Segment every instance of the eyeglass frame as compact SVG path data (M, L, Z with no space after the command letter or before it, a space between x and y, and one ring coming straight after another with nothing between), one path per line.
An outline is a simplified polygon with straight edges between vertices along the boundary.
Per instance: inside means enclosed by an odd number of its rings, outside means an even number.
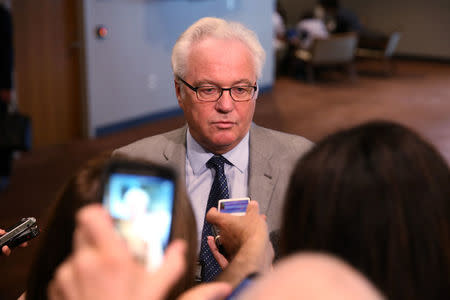
M246 85L246 87L250 87L254 89L253 96L246 100L237 100L232 96L231 89L238 87L239 86L233 86L229 88L223 88L219 86L212 84L210 85L216 87L221 90L219 96L216 100L200 100L197 92L199 88L204 87L202 86L194 87L188 83L179 76L176 77L189 88L196 93L196 97L198 101L203 102L218 102L221 97L222 97L223 93L223 91L229 91L229 94L232 100L236 102L247 102L251 100L255 95L256 90L257 92L258 87L255 82L255 85Z

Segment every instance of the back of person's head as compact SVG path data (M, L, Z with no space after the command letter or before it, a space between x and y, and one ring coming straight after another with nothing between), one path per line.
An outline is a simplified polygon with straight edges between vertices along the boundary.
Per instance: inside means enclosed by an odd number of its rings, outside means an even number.
M101 190L102 180L105 168L111 159L111 153L105 153L100 156L87 162L81 169L72 176L59 193L56 200L50 210L48 221L39 239L39 247L35 256L29 275L26 290L26 299L47 299L47 285L52 278L55 270L72 252L72 237L75 227L75 215L81 207L89 204L101 202ZM173 220L172 233L173 238L181 238L187 240L188 246L186 255L187 263L187 273L176 285L171 294L173 298L194 284L194 277L197 245L196 231L190 229L196 226L192 209L183 187L179 192L174 204L176 208Z
M236 299L240 300L247 299L282 299L286 300L295 299L303 299L326 300L330 299L339 300L357 300L361 299L370 300L379 300L384 299L377 289L359 272L343 261L335 257L318 253L300 253L285 258L276 264L273 271L259 278Z
M450 173L448 165L436 149L413 131L401 125L385 121L374 121L346 130L340 131L325 138L299 161L291 178L286 200L280 242L281 256L303 250L328 252L341 257L363 273L390 299L436 299L449 294L450 250L449 225Z
M254 67L256 76L260 79L265 59L265 52L258 39L255 33L241 24L236 22L232 22L217 18L205 17L192 24L178 39L173 47L172 56L172 68L174 75L184 78L188 71L188 59L190 51L193 45L208 38L221 39L227 39L238 40L247 46L254 60Z

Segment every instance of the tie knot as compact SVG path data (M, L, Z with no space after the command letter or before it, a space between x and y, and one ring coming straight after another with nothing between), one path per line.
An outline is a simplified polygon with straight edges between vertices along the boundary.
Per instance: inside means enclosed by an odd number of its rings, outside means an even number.
M210 158L206 164L207 167L210 168L214 168L217 172L217 170L222 169L223 171L224 165L225 163L230 164L226 158L225 158L221 155L214 155L214 156Z

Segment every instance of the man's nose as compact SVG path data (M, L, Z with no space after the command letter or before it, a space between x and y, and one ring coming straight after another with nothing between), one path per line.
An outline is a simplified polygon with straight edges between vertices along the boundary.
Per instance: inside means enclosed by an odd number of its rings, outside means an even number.
M216 109L219 111L224 112L228 112L233 110L234 106L234 100L232 99L229 91L223 91L222 95L216 103Z

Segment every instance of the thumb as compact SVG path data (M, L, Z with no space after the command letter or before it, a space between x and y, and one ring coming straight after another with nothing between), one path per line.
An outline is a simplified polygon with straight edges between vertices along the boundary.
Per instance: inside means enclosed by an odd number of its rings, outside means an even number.
M182 275L185 271L186 267L185 258L186 246L186 242L183 240L175 240L167 247L163 262L159 269L152 273L151 274L152 278L151 280L155 287L152 291L154 299L164 299L168 292Z
M196 300L200 299L205 300L216 300L223 299L231 293L232 289L231 285L227 283L223 282L215 282L213 283L201 284L187 291L180 296L177 300Z
M210 223L215 225L220 218L220 214L217 209L218 208L213 207L207 212L206 216L206 220Z
M248 215L255 214L259 214L259 205L257 201L253 200L251 200L248 205L247 208L246 214Z

